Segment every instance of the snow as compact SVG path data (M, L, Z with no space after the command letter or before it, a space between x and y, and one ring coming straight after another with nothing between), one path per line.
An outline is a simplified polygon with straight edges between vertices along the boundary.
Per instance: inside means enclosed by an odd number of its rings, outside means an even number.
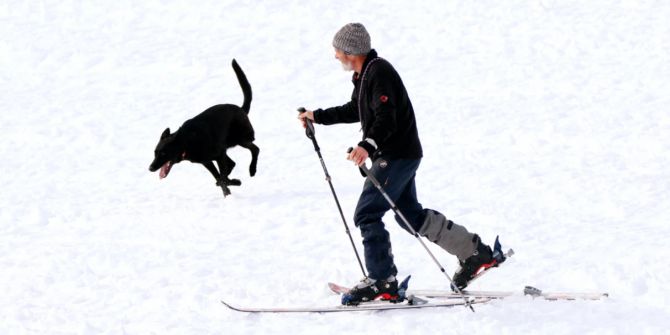
M670 223L670 3L659 1L323 1L20 1L8 0L0 3L0 154L3 158L0 182L0 334L308 334L377 333L578 334L654 334L667 332L670 317L667 258ZM380 55L392 62L403 78L415 107L425 154L417 180L420 201L492 242L496 235L517 253L508 263L472 285L477 290L521 290L527 284L549 291L609 292L611 298L601 301L549 302L517 297L478 306L475 314L463 308L317 315L252 315L231 311L220 303L221 298L241 305L286 306L338 304L325 283L355 284L362 276L314 149L296 119L296 107L318 108L344 103L351 93L350 74L342 71L330 45L333 34L346 22L364 22ZM164 181L147 169L160 134L167 126L173 130L212 104L242 102L242 94L229 63L236 57L255 91L250 115L261 151L257 177L248 177L249 152L239 147L228 151L238 166L232 174L244 183L225 199L204 167L181 162ZM360 239L351 217L363 180L345 156L346 149L360 140L357 124L315 128L324 159L360 252ZM412 274L411 288L444 289L449 285L415 238L398 228L390 213L386 218L401 276ZM449 273L456 269L455 258L429 244Z

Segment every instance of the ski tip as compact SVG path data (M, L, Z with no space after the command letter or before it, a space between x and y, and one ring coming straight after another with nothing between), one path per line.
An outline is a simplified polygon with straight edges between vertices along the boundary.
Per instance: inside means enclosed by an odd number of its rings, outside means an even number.
M587 292L544 292L537 288L530 286L524 286L524 295L531 296L534 298L542 297L546 300L598 300L609 297L609 293Z
M232 305L223 300L221 300L221 303L226 306L232 309L235 309L235 306Z
M245 312L246 311L240 308L235 306L228 303L223 300L221 300L221 303L227 307L232 310L241 312Z

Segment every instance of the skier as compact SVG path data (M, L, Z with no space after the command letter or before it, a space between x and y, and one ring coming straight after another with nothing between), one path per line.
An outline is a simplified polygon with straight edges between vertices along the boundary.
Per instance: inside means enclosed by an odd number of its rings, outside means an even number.
M388 61L378 57L377 52L371 48L371 39L365 27L359 23L348 23L335 34L332 44L335 50L335 58L339 60L344 70L354 72L352 80L354 85L351 100L344 105L325 109L307 110L297 116L306 128L306 118L320 125L361 122L363 138L347 157L359 167L370 157L372 163L370 171L383 185L385 191L417 232L459 259L460 268L453 276L454 285L463 290L481 268L497 265L490 247L482 242L477 234L469 233L466 228L453 222L437 211L425 208L418 202L415 187L415 175L423 155L413 108L407 92L399 75ZM367 178L354 213L355 225L360 228L363 241L365 265L369 275L350 290L350 304L377 299L394 299L398 293L397 269L394 263L389 235L381 219L391 206ZM405 229L409 231L396 215L396 220Z

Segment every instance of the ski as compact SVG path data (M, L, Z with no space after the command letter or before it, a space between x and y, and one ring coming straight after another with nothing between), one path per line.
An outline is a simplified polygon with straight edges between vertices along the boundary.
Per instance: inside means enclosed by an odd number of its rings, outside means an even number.
M546 300L598 300L609 297L609 294L604 292L545 292L531 286L526 286L522 292L510 291L472 291L464 290L463 293L466 297L494 299L499 299L516 296L530 296L534 298L542 298ZM407 290L407 296L444 299L462 299L460 294L447 290ZM339 294L343 294L349 291L349 288L344 286L333 283L328 283L329 288L335 293Z
M246 307L234 305L225 301L221 301L224 305L234 311L252 313L323 313L346 312L377 311L428 308L464 306L466 303L461 300L452 300L452 299L433 301L416 297L409 297L404 302L392 303L393 302L379 300L368 302L364 302L357 305L318 306L275 307ZM488 298L474 298L469 301L469 304L475 304L484 303L492 300Z
M537 288L530 286L525 286L523 290L519 292L515 291L462 291L467 297L474 297L495 299L499 299L507 297L522 296L529 296L535 298L541 298L545 300L598 300L609 297L609 293L603 292L544 292ZM460 294L444 290L414 290L407 293L422 297L452 299L461 298Z

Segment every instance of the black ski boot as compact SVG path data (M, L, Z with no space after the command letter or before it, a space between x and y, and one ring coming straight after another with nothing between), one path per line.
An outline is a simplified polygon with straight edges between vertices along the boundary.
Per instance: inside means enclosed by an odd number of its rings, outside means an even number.
M377 280L366 278L362 280L347 293L342 295L342 305L357 305L362 302L372 301L376 299L387 300L394 302L399 300L398 287L398 282L394 275L384 280Z
M478 244L476 249L472 256L469 257L463 261L459 260L460 268L453 276L453 284L460 290L465 289L468 285L477 275L482 270L496 266L504 260L504 255L501 259L497 254L502 254L498 252L494 258L493 252L489 246L485 244L478 237ZM496 247L499 248L499 243L496 237ZM458 291L457 290L452 287L453 291Z

